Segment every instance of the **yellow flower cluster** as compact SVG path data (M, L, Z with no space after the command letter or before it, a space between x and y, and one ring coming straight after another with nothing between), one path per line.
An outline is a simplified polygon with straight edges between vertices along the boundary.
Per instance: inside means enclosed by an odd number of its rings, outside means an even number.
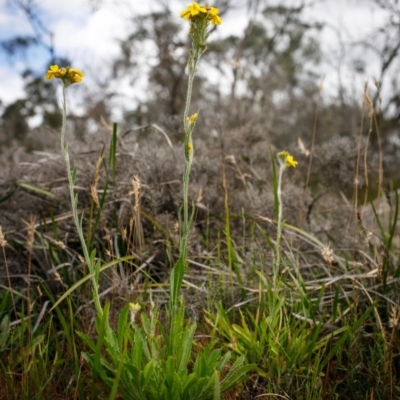
M286 160L286 165L289 167L296 167L298 163L298 162L294 160L293 156L289 155L288 156Z
M141 309L141 307L139 303L129 303L129 308L132 312L136 313L140 311Z
M131 322L134 323L136 318L137 313L141 310L141 307L139 303L129 303L130 317Z
M79 83L83 80L84 73L78 69L74 68L66 67L61 68L57 65L51 65L45 76L47 80L51 80L54 78L58 78L63 80L65 86L69 86L71 84L75 83Z
M296 167L298 163L299 162L295 161L294 157L291 155L286 151L281 151L283 152L278 153L278 157L279 161L285 165L287 167Z
M198 113L196 113L192 115L187 117L186 120L187 124L191 124L192 125L196 122L198 115Z
M202 16L206 15L207 19L214 25L219 25L223 22L221 18L218 14L220 9L214 7L210 7L207 3L205 6L200 6L196 1L190 5L185 10L181 12L180 17L185 19L191 21L197 16Z

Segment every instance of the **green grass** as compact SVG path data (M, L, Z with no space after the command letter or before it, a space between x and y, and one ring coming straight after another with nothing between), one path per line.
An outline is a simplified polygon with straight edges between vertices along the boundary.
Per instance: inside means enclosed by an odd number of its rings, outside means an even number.
M275 283L273 277L273 257L271 253L274 241L258 223L241 218L247 228L234 233L241 239L235 241L226 227L227 217L221 227L221 234L205 239L210 250L201 260L195 261L196 254L189 253L190 274L184 279L193 285L184 284L183 293L189 309L197 306L197 323L185 335L188 350L185 361L189 372L199 368L197 354L205 352L203 357L211 357L212 351L231 351L231 361L218 368L217 360L212 361L222 377L228 373L235 360L240 358L255 366L247 375L247 381L235 384L223 398L252 398L261 394L290 399L353 398L358 399L394 399L399 397L399 341L398 327L391 328L391 305L396 302L397 290L396 267L391 256L397 251L391 239L393 228L383 236L385 252L382 260L372 244L366 254L354 252L358 264L353 264L347 253L333 255L335 259L330 267L319 255L324 244L304 231L286 224L286 232L297 236L297 244L282 247L282 271ZM122 361L109 359L103 352L104 342L94 328L94 309L86 287L90 277L86 275L76 282L71 278L63 296L55 295L39 277L30 286L33 303L29 319L26 309L27 287L14 288L15 315L10 290L2 289L0 303L0 385L3 399L71 399L132 397L137 386L121 385L127 370ZM126 301L116 289L108 294L108 310L102 321L98 321L100 331L119 332L115 338L125 350L121 354L139 357L136 343L146 343L148 361L137 361L137 371L154 374L153 380L161 379L158 368L168 368L173 353L163 353L161 343L168 341L169 317L163 312L168 290L166 282L157 282L148 268L142 291L136 295L142 306L142 313L135 323L135 332L126 337L121 332L129 321L127 307L120 313ZM118 262L135 268L128 254L123 258L102 266L101 277L111 276L111 271L118 275ZM304 259L312 256L318 263L311 269L304 268ZM175 242L163 243L177 255L179 250ZM62 263L66 255L57 250L57 262ZM203 290L198 283L198 277L206 277ZM125 317L125 323L112 318L111 314ZM240 273L240 279L235 269L229 267L231 261L235 263ZM252 257L244 246L252 242ZM308 244L307 252L302 253L302 242ZM148 301L155 301L160 304L154 308ZM103 252L107 250L107 242L103 242ZM145 366L156 361L156 367ZM158 398L145 394L143 398Z
M132 231L121 237L115 229L121 223L109 193L118 175L115 128L108 160L104 160L104 148L100 154L95 174L104 175L102 196L96 201L92 198L83 214L89 250L96 248L95 271L103 313L98 314L93 303L91 282L93 278L77 256L83 252L79 245L71 248L61 246L59 228L62 219L55 215L45 222L46 230L35 229L32 221L26 243L11 241L9 245L27 249L27 264L36 250L43 252L57 273L53 281L34 271L26 275L24 284L2 286L0 294L0 399L129 399L252 399L259 395L287 399L395 399L399 397L400 310L398 306L399 272L396 227L399 201L397 195L392 205L392 221L387 228L380 220L371 200L371 207L378 222L380 242L341 250L331 245L334 251L326 256L327 246L309 231L283 222L279 266L276 261L276 220L231 213L230 200L236 193L227 185L226 170L222 169L224 215L216 217L207 213L202 217L203 231L192 229L188 247L188 268L185 272L182 289L173 294L187 308L178 307L171 315L169 272L180 255L179 240L156 216L142 210L133 215L136 221L146 224L148 236L142 254L135 253ZM155 272L151 263L156 256L155 249L164 256L162 274ZM128 303L140 302L142 310L132 319ZM363 236L368 236L360 217L353 227ZM192 242L201 244L207 251L198 255ZM272 181L275 192L278 186L275 168ZM152 247L150 243L154 237L162 238ZM3 262L7 266L7 256L3 251Z

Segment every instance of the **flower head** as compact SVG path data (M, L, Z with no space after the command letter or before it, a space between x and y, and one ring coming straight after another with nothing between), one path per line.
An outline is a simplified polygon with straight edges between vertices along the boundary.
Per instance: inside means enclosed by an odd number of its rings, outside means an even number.
M222 19L221 18L218 14L219 13L219 9L214 7L208 7L208 5L207 4L205 8L207 9L208 17L212 25L219 25L222 23Z
M277 154L279 162L280 162L281 166L288 167L296 167L298 163L298 162L294 160L293 156L288 153L289 152L283 151Z
M51 65L45 76L47 80L52 80L53 78L57 78L61 79L66 87L74 83L79 83L83 80L84 73L78 69L74 68L66 67L61 68L57 65Z
M66 71L65 67L60 69L58 65L51 65L48 71L45 76L47 80L52 80L54 77L62 79L65 75Z
M187 9L181 12L180 16L181 18L185 18L186 20L190 20L194 17L200 13L206 13L207 11L205 7L201 7L197 2L195 2L193 3L187 7Z
M141 307L139 303L129 303L130 317L131 322L134 323L136 318L136 314L141 310Z
M191 125L195 123L198 117L198 113L196 113L192 115L187 117L186 120L187 123Z
M75 68L69 68L69 76L71 83L79 83L82 81L84 74L83 72Z
M136 313L141 310L141 307L139 303L129 303L129 309L134 312Z
M221 18L218 14L219 12L218 8L212 7L207 4L204 6L200 6L196 1L190 5L185 10L181 12L180 17L193 22L196 17L204 18L207 22L211 22L211 24L215 25L219 25L223 22Z
M298 163L298 162L294 160L293 156L289 155L288 154L286 161L286 165L289 167L296 167Z

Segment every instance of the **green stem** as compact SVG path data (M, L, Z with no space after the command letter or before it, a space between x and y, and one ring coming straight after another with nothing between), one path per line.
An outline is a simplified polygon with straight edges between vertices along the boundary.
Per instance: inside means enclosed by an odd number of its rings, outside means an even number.
M282 200L282 192L281 188L282 184L282 178L285 167L281 164L280 167L279 172L277 189L278 205L278 215L277 228L276 251L276 261L275 280L276 278L280 267L281 259L281 251L280 247L282 232L282 213L283 209Z
M171 295L170 302L172 317L174 318L177 308L181 286L183 281L184 272L186 268L187 258L188 239L191 226L191 218L189 218L189 197L188 193L189 189L189 185L190 173L193 157L192 132L195 124L188 121L194 77L196 72L196 68L199 55L199 51L194 51L194 55L191 55L188 63L189 75L186 102L183 119L185 134L185 164L183 176L183 224L181 229L180 252L179 260L172 271L171 276Z
M197 50L191 61L193 66L189 70L189 77L184 115L185 141L185 164L183 178L183 212L184 216L183 221L183 231L180 249L180 255L186 265L187 245L190 228L189 213L189 200L188 196L190 173L193 156L193 146L191 152L188 151L189 145L192 146L192 136L193 126L190 126L187 121L189 114L194 78L195 76L198 58Z
M187 122L187 118L189 114L191 100L193 84L195 73L195 71L196 65L194 65L194 71L192 72L189 71L188 85L187 92L185 108L184 113L184 118L183 118L185 133L186 135L190 135L191 133Z
M66 87L63 85L63 113L61 135L61 150L65 160L67 172L72 212L75 225L79 236L85 260L88 266L91 275L93 287L93 298L98 315L101 317L103 311L100 302L98 294L98 283L95 276L95 266L92 262L89 253L83 233L81 220L80 222L77 209L78 208L77 197L74 192L74 177L71 168L68 149L68 145L65 140L65 139L67 108L66 103Z

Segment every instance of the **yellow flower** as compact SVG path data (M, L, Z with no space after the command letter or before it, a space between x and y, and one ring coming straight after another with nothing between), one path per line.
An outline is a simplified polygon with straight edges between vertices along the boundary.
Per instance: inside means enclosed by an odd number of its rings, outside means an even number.
M141 310L141 307L139 303L129 303L129 308L132 312L136 313Z
M205 13L207 12L206 8L202 7L196 2L193 3L187 7L187 9L181 12L180 16L181 18L185 18L186 20L190 20L201 12L201 13Z
M286 151L283 151L277 154L279 162L286 167L296 167L298 163L298 162L294 160L293 156L291 155Z
M52 80L54 77L58 78L62 78L65 76L66 70L67 69L63 68L60 69L58 65L51 65L48 71L45 76L48 80Z
M198 115L198 113L196 113L192 115L187 117L186 120L187 123L190 124L194 124L196 122Z
M192 153L193 149L193 147L191 143L189 142L187 146L187 150L189 155Z
M84 74L83 72L75 68L69 68L69 78L72 84L73 83L79 83L82 81Z
M219 25L222 23L222 19L221 18L218 14L219 13L219 9L214 7L208 7L208 5L206 5L206 8L208 13L208 17L212 25Z
M298 162L294 160L293 156L289 155L288 154L286 161L286 165L289 167L296 167L298 163Z
M141 307L139 303L129 303L130 317L131 322L134 323L136 318L137 313L141 310Z
M84 73L78 69L69 67L61 68L57 65L51 65L45 76L47 80L52 80L53 78L57 78L61 79L66 87L74 83L79 83L83 80Z

